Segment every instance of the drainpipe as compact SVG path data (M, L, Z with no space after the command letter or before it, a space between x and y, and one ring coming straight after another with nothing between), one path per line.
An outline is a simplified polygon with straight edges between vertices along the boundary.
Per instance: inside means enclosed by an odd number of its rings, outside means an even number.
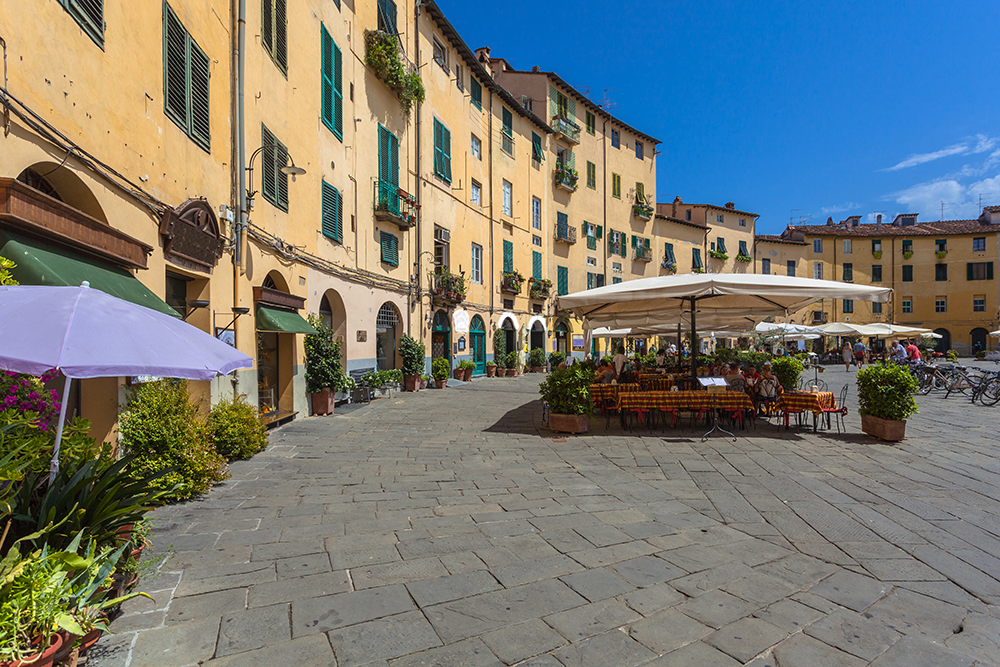
M416 255L415 259L418 321L423 328L423 294L421 286L422 272L420 265L422 254L422 208L417 212L416 235ZM421 104L418 102L416 109L414 150L415 154L416 188L416 201L419 206L422 200L421 143ZM415 44L414 51L415 63L419 71L421 64L419 22L422 4L418 0L415 4L414 35ZM411 316L407 321L408 335L412 335L410 327ZM420 340L424 339L421 333Z
M831 276L831 280L836 280L837 245L837 241L840 237L834 237L833 244L834 245L833 262L831 268L832 275ZM832 298L832 311L833 321L836 321L836 313L837 307L836 298Z
M239 269L242 265L242 237L246 222L245 218L247 214L245 170L245 119L244 112L245 62L246 0L239 0L237 23L237 29L236 78L235 83L237 103L236 113L237 157L236 167L238 171L238 199L239 203L236 222L234 226L234 240L235 244L234 256L237 269L234 279L238 277Z
M491 261L490 272L490 320L492 325L495 309L495 268L492 264L495 257L495 226L493 190L494 180L493 169L494 165L493 134L493 92L490 88L488 116L489 121L488 128L488 134L490 138L488 142L489 158L489 180L490 184L489 207L490 229L490 257Z

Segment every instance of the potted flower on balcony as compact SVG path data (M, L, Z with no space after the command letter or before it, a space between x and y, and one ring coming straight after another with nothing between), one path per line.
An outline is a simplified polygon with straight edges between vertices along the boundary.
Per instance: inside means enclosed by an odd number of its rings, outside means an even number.
M913 255L913 251L904 251L903 254L903 258L907 260L911 259Z
M668 261L670 260L666 260L661 264L661 268L666 269L669 273L673 274L677 272L677 267L676 262Z
M333 414L335 405L335 390L340 386L343 373L341 366L341 351L342 341L334 338L334 330L324 324L318 315L312 313L309 317L309 322L319 333L306 335L304 343L306 368L305 376L307 392L311 394L311 399L313 414L320 415Z
M519 294L525 278L516 268L512 270L503 272L502 279L501 290L510 293Z
M592 411L593 405L589 391L590 385L593 381L593 374L591 366L587 364L578 364L563 369L555 368L538 388L542 400L549 408L549 428L554 431L574 434L587 432L589 428L589 415Z
M564 165L561 163L557 163L554 174L556 185L571 190L575 190L578 180L578 173L574 168Z
M546 359L544 350L541 348L534 348L529 353L529 364L531 367L533 373L544 373L546 370Z
M865 433L886 441L895 442L904 440L906 419L917 411L917 406L914 396L919 387L916 377L907 369L897 364L871 364L858 371L857 378L859 409L862 421L862 429Z
M943 259L947 256L948 252L947 250L940 250L936 251L936 257L939 259Z
M404 390L410 392L418 391L420 387L420 377L424 369L425 361L425 347L423 343L405 333L401 338L399 348L402 361L402 366Z
M446 358L439 357L432 360L432 373L435 383L435 388L442 389L446 388L450 365Z
M654 211L653 207L644 202L636 202L633 206L633 215L636 217L647 221L651 219Z
M745 263L749 263L753 260L750 256L742 253L738 253L735 259L739 262Z
M714 249L709 251L709 255L714 258L724 261L728 259L728 254L723 251Z
M550 294L552 285L551 280L545 279L536 279L532 278L530 283L529 294L530 298L543 300L548 298Z
M881 259L882 257L882 251L880 250L873 250L872 253L874 259Z

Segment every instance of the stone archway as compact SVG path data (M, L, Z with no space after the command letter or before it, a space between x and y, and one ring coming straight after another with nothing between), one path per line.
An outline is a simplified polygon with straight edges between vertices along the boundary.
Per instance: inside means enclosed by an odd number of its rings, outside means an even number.
M376 353L377 369L382 370L390 370L398 367L398 344L402 333L401 319L397 307L391 302L387 301L382 305L377 314L376 329Z
M346 311L343 300L337 291L333 289L328 289L321 298L319 306L319 315L323 324L331 328L333 332L333 338L341 340L341 366L346 369L347 359L347 352L346 337L348 329Z
M971 353L974 354L979 351L988 349L988 337L989 333L987 329L980 327L976 327L970 332L971 342Z
M942 337L936 340L938 343L936 351L941 352L947 352L951 347L951 339L950 330L943 328L934 329L934 333Z
M54 162L38 162L21 171L16 180L74 208L99 221L108 224L108 220L98 200L86 183L71 169Z

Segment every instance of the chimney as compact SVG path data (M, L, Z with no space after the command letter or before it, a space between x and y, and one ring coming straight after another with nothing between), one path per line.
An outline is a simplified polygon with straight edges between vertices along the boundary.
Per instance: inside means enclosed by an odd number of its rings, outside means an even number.
M534 65L531 71L536 73L541 71L539 66L538 65Z
M728 202L724 205L726 209L734 210L735 206L734 202Z
M671 217L677 218L677 209L678 205L683 204L681 197L676 196L672 204L672 212Z
M480 62L488 65L489 63L491 50L489 46L477 48L475 52Z
M828 217L828 221L827 219L826 224L828 226L833 226L834 224L832 217Z
M876 229L877 231L881 231L882 219L882 214L877 214L876 219Z

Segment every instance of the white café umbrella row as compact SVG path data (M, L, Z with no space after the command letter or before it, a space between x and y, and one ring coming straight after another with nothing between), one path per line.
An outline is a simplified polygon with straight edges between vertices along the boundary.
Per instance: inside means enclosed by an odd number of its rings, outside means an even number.
M80 287L34 286L0 286L0 369L39 376L51 369L59 370L65 377L54 449L50 467L50 484L58 471L58 458L71 378L122 377L145 375L201 380L209 380L237 369L252 368L253 362L250 357L180 319L117 298L89 286L85 281Z

